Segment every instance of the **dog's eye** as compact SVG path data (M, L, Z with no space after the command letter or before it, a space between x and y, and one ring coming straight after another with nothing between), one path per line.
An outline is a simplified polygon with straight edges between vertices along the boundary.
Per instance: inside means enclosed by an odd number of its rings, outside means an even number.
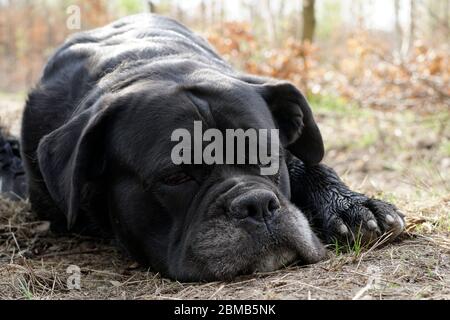
M163 183L170 186L174 186L179 185L192 180L192 177L182 172L177 172L179 173L175 173L163 178Z

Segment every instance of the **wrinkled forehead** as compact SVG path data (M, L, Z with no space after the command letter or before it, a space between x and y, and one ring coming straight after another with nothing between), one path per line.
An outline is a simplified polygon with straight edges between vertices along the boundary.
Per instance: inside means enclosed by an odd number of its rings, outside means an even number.
M199 124L203 133L206 129L219 129L224 135L227 129L270 129L275 128L274 121L266 103L254 90L244 84L238 85L223 82L188 88L180 86L166 87L160 94L147 91L136 93L129 106L121 112L121 116L114 129L115 140L121 141L116 143L115 152L122 160L132 166L158 167L170 166L172 148L176 143L171 138L174 131L178 129L186 129L194 137L194 131L199 129ZM141 162L148 163L145 166Z
M192 75L190 80L193 84L188 87L186 93L200 113L205 114L205 122L211 126L220 130L241 128L268 129L275 127L272 116L266 102L260 94L256 91L254 87L243 81L237 79L230 76L209 70L206 70Z
M170 141L171 133L177 129L182 128L193 131L195 121L201 121L204 129L214 128L224 132L228 129L271 129L276 127L271 113L265 101L252 87L241 82L229 82L223 81L219 83L214 81L205 85L201 83L187 87L182 85L174 85L163 87L145 89L135 92L121 112L120 121L118 125L119 135L131 136L132 140L142 145L148 145L148 142L158 144Z

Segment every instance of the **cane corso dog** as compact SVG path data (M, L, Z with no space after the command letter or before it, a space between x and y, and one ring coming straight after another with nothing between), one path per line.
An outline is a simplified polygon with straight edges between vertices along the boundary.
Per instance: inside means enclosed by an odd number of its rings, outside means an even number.
M29 94L23 116L21 150L32 207L42 219L50 220L54 232L91 233L113 237L135 259L168 277L185 281L229 279L241 274L270 271L292 263L311 264L326 258L325 244L337 241L349 242L357 238L366 244L387 233L392 240L404 230L403 216L392 205L349 190L332 169L320 163L325 153L321 135L308 102L299 90L289 82L250 75L236 71L216 53L206 41L174 20L156 15L142 14L121 19L104 27L71 36L51 57L38 84ZM192 129L194 121L201 121L204 128L226 129L280 129L279 171L274 175L261 176L258 164L174 164L171 157L173 131L179 128Z

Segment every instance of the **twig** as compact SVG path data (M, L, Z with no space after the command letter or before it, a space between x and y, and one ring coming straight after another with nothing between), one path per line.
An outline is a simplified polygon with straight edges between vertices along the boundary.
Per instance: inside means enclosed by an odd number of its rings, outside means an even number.
M89 254L102 252L113 251L110 249L92 249L90 250L76 251L62 252L49 253L47 254L39 255L35 256L38 258L45 258L61 256L77 255L82 254Z

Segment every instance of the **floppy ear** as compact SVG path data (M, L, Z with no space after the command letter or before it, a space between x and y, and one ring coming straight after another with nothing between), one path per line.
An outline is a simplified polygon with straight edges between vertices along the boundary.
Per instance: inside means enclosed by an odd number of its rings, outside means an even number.
M292 84L288 82L253 76L245 75L241 79L254 86L268 104L280 130L280 135L284 144L292 154L302 160L305 164L310 165L317 164L323 159L324 153L324 147L322 137L319 129L314 119L312 111L306 99L300 91Z
M105 121L113 111L111 107L101 110L102 106L96 105L81 113L59 128L47 135L40 141L37 152L39 166L49 193L58 206L66 216L69 231L75 223L80 207L83 188L87 182L102 172L104 165L104 155L102 151Z

